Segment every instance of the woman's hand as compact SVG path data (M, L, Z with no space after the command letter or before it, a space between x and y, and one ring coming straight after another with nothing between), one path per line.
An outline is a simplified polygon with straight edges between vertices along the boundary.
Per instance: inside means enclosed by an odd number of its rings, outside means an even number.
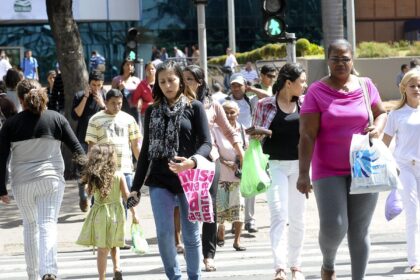
M7 195L2 195L4 196L0 196L0 200L4 203L6 204L10 204L10 197Z
M252 139L255 139L259 141L262 141L266 135L262 134L252 134L254 135L250 135L251 140Z
M129 209L138 205L140 201L140 197L141 197L140 193L136 191L132 191L128 197L127 200L127 208Z
M175 156L174 158L169 161L168 166L169 164L169 169L176 174L189 169L193 169L195 167L195 163L193 160L183 157Z
M299 176L297 182L297 187L298 191L305 195L308 200L309 197L309 193L313 192L312 191L312 187L310 179L309 174L299 174Z
M229 168L233 171L236 171L238 167L236 163L233 161L221 160L221 163L228 167Z
M377 129L375 125L372 125L365 128L365 133L368 133L370 138L379 138L380 134L379 130Z

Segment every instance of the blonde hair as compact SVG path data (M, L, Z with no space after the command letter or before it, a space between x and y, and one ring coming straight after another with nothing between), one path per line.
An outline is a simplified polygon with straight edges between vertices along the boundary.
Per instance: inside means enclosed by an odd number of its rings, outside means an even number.
M222 106L224 109L228 108L232 108L238 111L239 113L240 111L240 109L238 105L235 101L227 100L222 104Z
M407 98L406 89L408 84L410 80L420 78L420 71L415 69L408 71L404 76L399 85L399 89L401 96L401 98L395 108L395 110L402 108L406 103L407 102Z
M97 144L92 147L90 151L88 156L88 160L82 172L81 181L82 184L87 184L87 194L92 195L96 188L98 189L102 198L106 198L112 190L114 176L117 169L117 158L115 150L112 144Z

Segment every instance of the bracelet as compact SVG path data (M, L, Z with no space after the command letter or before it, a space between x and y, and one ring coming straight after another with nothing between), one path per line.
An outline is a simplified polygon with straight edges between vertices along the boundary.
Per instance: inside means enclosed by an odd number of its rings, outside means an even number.
M193 156L192 155L189 159L193 161L195 165L193 168L194 170L197 166L197 159Z

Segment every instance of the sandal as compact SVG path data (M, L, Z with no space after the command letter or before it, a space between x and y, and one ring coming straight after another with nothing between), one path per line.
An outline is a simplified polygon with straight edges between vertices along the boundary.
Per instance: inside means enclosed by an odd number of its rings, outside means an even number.
M412 273L416 273L414 274L420 273L420 265L413 265L415 266L411 266L410 269L411 269L410 272Z
M182 244L178 244L177 246L176 244L176 248L177 254L183 254L184 252L184 246Z
M301 270L299 269L301 268L293 267L291 268L290 269L292 273L292 280L305 280L305 278Z
M246 247L235 244L233 244L233 248L237 251L246 251Z
M122 271L115 270L117 271L114 272L114 275L113 280L123 280L122 275Z
M282 269L277 269L276 272L275 276L273 280L287 280L287 277L285 271Z
M209 258L205 258L203 261L205 267L205 271L207 272L211 272L216 271L216 267L214 261L214 259Z

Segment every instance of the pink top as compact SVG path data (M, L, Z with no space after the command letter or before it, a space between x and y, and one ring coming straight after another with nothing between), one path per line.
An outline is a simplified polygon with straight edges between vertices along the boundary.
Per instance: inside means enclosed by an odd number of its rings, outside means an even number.
M215 147L214 134L214 129L217 125L232 145L237 142L241 142L241 138L240 134L231 127L222 106L217 102L213 102L209 105L205 103L205 109L212 138L212 149L210 153L210 158L214 161L219 158L219 154L216 145Z
M216 126L213 130L214 138L214 144L218 151L218 152L223 159L227 161L235 161L236 157L236 153L231 143L226 137L220 128ZM238 182L241 180L234 175L234 171L225 165L220 163L220 176L219 181L232 182ZM236 132L241 135L241 126L237 121L236 125L237 127ZM248 137L244 132L245 146L248 146ZM240 145L243 146L242 136L241 136Z
M300 111L301 114L314 113L320 113L320 124L312 158L312 180L317 180L323 178L334 176L342 176L351 174L350 167L349 158L351 139L353 134L361 134L368 125L368 115L361 88L347 94L340 93L323 82L319 81L312 84L309 88ZM370 97L372 107L376 106L380 101L379 92L370 79L366 79L366 82Z

